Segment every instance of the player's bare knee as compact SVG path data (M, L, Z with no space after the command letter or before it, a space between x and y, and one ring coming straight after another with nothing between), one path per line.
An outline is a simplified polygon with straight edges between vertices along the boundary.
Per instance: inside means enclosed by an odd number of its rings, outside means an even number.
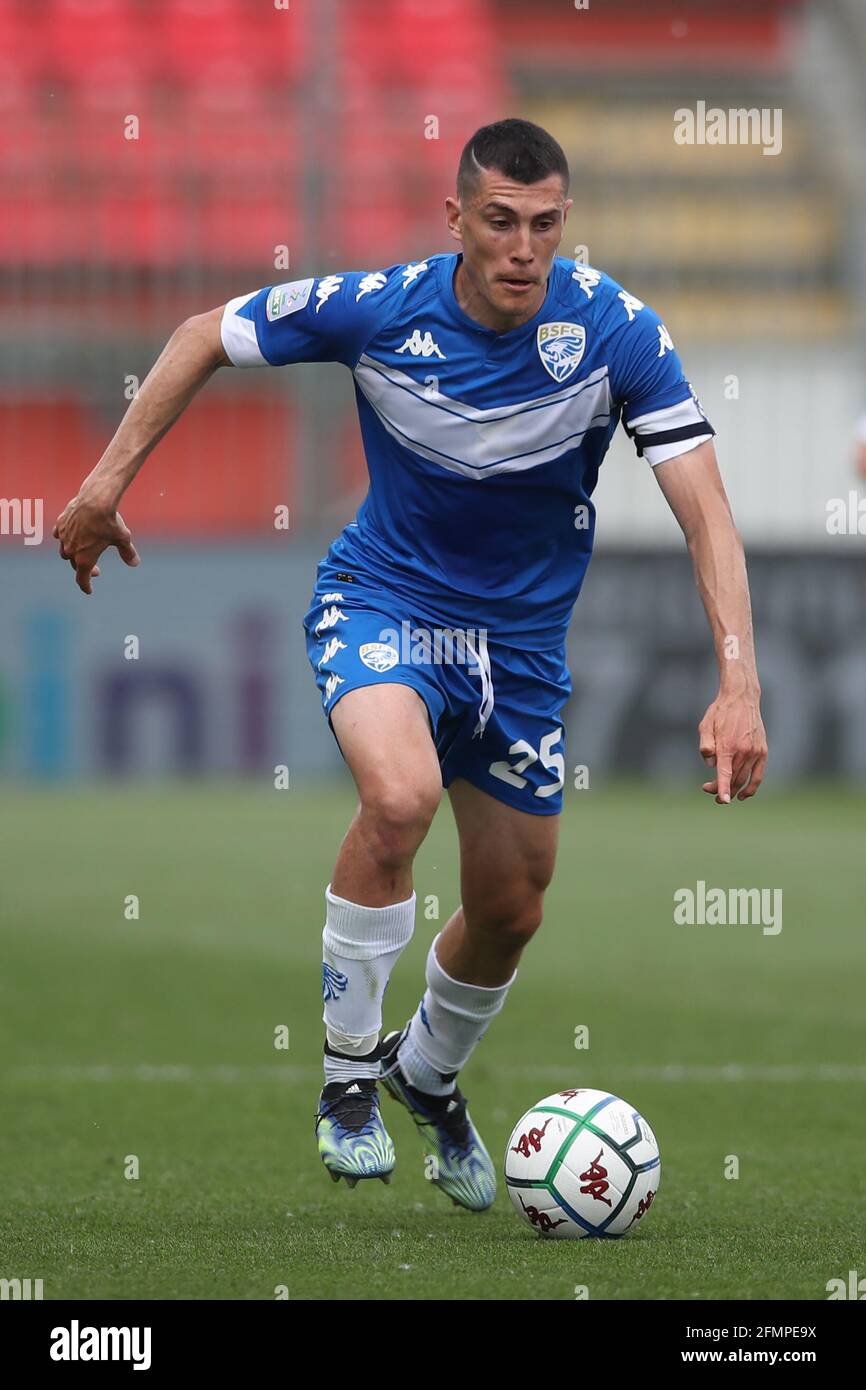
M541 912L536 914L512 918L497 934L497 942L503 955L508 956L515 952L523 950L530 942L541 924L542 919Z
M410 862L426 835L441 798L441 784L438 788L431 783L414 786L387 784L361 794L361 820L365 836L376 861L386 867L398 867Z

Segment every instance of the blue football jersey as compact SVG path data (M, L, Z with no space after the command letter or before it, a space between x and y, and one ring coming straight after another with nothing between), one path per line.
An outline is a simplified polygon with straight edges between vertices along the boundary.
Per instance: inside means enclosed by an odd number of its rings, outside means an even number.
M591 499L602 461L619 420L652 466L693 447L713 434L664 325L652 309L600 271L557 256L551 269L545 301L531 320L502 334L481 325L461 310L452 285L461 254L442 254L372 272L345 272L273 286L230 300L223 313L222 337L227 356L238 367L335 360L352 370L370 482L362 507L329 549L329 559L362 588L397 592L417 617L444 627L487 629L488 639L536 651L561 646L592 550L595 514Z

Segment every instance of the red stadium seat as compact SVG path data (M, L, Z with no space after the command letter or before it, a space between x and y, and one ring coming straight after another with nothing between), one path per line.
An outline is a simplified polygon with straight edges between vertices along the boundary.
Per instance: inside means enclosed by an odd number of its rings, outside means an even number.
M617 72L675 69L701 70L773 68L781 57L790 21L808 0L705 0L699 5L686 6L676 0L645 0L639 5L613 0L593 13L589 24L576 23L570 6L543 7L533 13L532 25L526 23L526 5L511 0L497 12L497 33L502 52L524 64L569 71L603 70Z
M299 148L296 126L300 114L295 104L260 84L248 83L241 87L217 89L205 80L187 88L175 121L175 135L178 145L183 144L182 160L202 178L220 178L224 193L228 184L247 187L253 184L263 191L277 179L283 187L294 177Z
M83 475L91 469L104 449L107 438L101 442L94 420L78 400L52 396L18 396L14 399L0 397L0 456L3 460L3 493L9 497L32 497L34 490L34 479L38 479L38 494L44 501L44 525L48 538L55 517L66 503L78 490Z
M359 122L348 121L342 128L342 148L341 157L347 179L362 183L369 178L392 178L395 164L395 123L374 109L368 115L366 120ZM423 131L419 128L413 133L415 143L423 137Z
M204 264L231 266L235 265L260 269L262 284L292 278L291 269L274 270L275 248L287 245L291 266L302 264L304 251L301 224L287 188L282 197L274 197L267 189L258 194L236 195L230 187L223 190L222 196L205 202L200 211L202 232L198 255Z
M292 525L296 519L294 429L290 410L284 397L272 392L258 396L210 395L182 417L161 442L145 469L131 486L124 504L124 517L137 534L169 536L254 534L275 539L274 508L281 503L289 506Z
M376 269L411 257L414 225L404 199L394 195L371 197L361 189L354 194L350 188L344 188L329 210L324 240L326 245L351 247L351 263L361 268Z
M174 200L144 194L101 198L92 208L92 229L87 248L87 258L95 265L171 267L181 263L195 263L201 260L204 227L192 209Z
M40 30L39 23L43 8L35 5L25 6L18 0L0 0L0 62L13 68L23 85L41 68L44 58L44 51L39 41Z
M32 7L43 16L38 40L43 53L43 68L74 80L120 64L142 74L153 70L156 60L152 23L148 21L147 9L131 4L126 0L49 0L46 4Z
M7 189L4 195L4 217L6 213L6 199L16 199L29 196L28 190L33 184L46 188L49 179L48 172L56 155L57 145L53 130L35 114L19 109L11 110L0 108L0 179Z
M229 82L232 71L275 78L295 76L303 63L305 51L305 7L296 3L279 10L271 3L258 5L239 0L166 0L163 24L158 27L165 69L184 81L191 81L209 69L222 68Z
M296 518L293 419L284 397L271 392L259 395L210 395L178 422L161 443L124 498L122 512L137 536L192 536L250 534L274 538L274 506L288 504L293 524ZM0 455L3 459L3 493L10 497L32 497L34 477L39 479L39 494L44 500L43 524L48 535L55 519L103 451L118 421L115 414L107 421L77 399L31 396L14 400L0 398Z
M398 74L395 65L392 16L393 0L382 0L381 4L373 0L357 0L352 4L344 8L333 39L343 61L363 72L379 91L382 85L393 81ZM339 98L339 88L335 95Z
M115 98L97 107L85 103L68 112L64 129L55 144L56 177L63 177L63 169L85 180L96 180L96 186L88 185L82 196L99 196L101 191L117 190L118 186L142 186L159 166L159 126L144 110L144 102L131 96L128 102ZM132 126L127 117L138 117L138 127Z
M441 64L462 58L480 66L494 63L496 55L496 33L488 18L487 6L481 6L471 0L393 0L391 43L396 75L404 81L412 82L430 77Z
M11 198L0 222L0 261L8 265L41 267L66 265L80 260L85 253L89 241L85 207L80 198L71 193L61 194L45 192L44 188L32 188L31 196Z

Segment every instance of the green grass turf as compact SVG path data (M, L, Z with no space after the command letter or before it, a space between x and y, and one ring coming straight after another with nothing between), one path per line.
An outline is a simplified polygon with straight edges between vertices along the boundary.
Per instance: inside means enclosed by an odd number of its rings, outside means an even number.
M475 1119L497 1159L517 1118L535 1101L564 1085L597 1085L623 1095L645 1113L661 1142L663 1173L658 1200L635 1234L620 1242L544 1242L514 1214L504 1189L485 1216L460 1212L424 1179L422 1148L408 1117L389 1099L382 1104L399 1152L393 1185L333 1186L322 1169L312 1135L321 1050L320 954L323 890L355 802L345 786L278 792L228 786L152 789L138 786L8 793L4 832L0 1201L0 1277L43 1278L46 1298L272 1298L279 1284L294 1298L572 1299L581 1284L593 1299L824 1298L827 1279L866 1269L863 1154L866 1071L863 1036L862 796L830 788L805 788L722 809L697 792L625 786L570 794L563 819L560 858L541 932L527 953L511 997L461 1078ZM428 941L457 905L455 833L447 799L417 860L418 926L386 998L386 1028L402 1022L417 1002ZM755 926L675 926L672 893L701 879L710 885L783 888L785 925L775 938ZM124 898L140 897L140 921L124 920ZM424 917L424 900L439 895L440 923ZM289 1051L274 1050L274 1028L289 1027ZM574 1050L575 1027L590 1028L590 1049ZM140 1159L140 1179L123 1178L126 1155ZM725 1159L738 1155L740 1179L724 1179ZM746 1069L726 1080L716 1070L727 1063Z

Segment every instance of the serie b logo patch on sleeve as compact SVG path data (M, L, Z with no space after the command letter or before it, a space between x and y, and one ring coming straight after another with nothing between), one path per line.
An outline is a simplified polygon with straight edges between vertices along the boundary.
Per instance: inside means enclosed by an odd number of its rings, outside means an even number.
M266 311L268 320L272 321L302 309L308 302L314 281L312 277L275 286L269 291Z

